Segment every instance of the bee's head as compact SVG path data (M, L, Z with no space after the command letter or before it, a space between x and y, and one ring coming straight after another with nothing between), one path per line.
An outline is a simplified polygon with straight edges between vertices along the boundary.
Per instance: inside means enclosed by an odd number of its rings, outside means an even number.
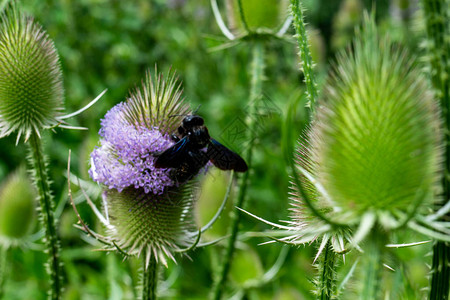
M191 128L195 126L200 126L204 125L204 121L203 118L197 115L188 115L183 119L182 124L182 126L186 129Z

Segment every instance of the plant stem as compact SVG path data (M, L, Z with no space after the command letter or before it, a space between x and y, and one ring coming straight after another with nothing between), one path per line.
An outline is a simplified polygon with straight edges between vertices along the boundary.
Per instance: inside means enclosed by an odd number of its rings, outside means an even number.
M143 268L142 291L142 300L152 300L157 299L157 291L158 271L158 264L153 256L151 257L148 266L146 264L146 258L144 255L143 260Z
M49 299L60 299L61 295L62 281L61 277L62 273L62 264L60 260L60 242L56 228L56 222L53 211L54 207L52 194L50 188L50 183L47 171L45 158L43 152L41 140L36 133L33 133L30 138L29 144L30 154L29 159L34 180L38 193L38 197L40 204L40 209L39 211L41 223L45 230L45 238L46 250L49 256L47 267L47 271L50 277L50 282Z
M382 260L382 255L385 243L384 233L374 227L370 235L368 236L366 244L364 248L362 268L362 290L360 296L360 300L371 300L380 299L382 287L381 288L383 261Z
M448 264L450 263L450 248L447 242L436 242L433 247L432 270L431 286L429 298L431 300L435 300L440 299L445 300L449 299L449 286L450 276L449 272L450 268Z
M332 299L336 293L336 270L335 272L336 255L332 248L330 240L328 241L326 246L321 255L323 260L319 266L319 278L317 287L319 296L318 299L323 300L327 300Z
M256 117L256 104L260 98L262 93L262 86L264 67L264 45L260 42L256 41L253 46L252 53L253 60L251 66L251 84L249 110L249 114L246 119L246 125L248 126L247 137L249 144L246 155L246 161L249 167L249 170L243 174L240 182L238 196L235 206L243 209L247 190L249 175L252 163L252 157L254 142L258 125L255 121ZM234 210L232 213L230 229L230 235L221 268L220 276L213 286L213 299L221 299L226 283L231 264L240 223L241 219L241 214L238 210Z
M423 7L426 23L428 54L429 61L431 69L431 80L437 96L441 104L442 117L444 121L444 140L445 150L444 175L442 180L443 192L443 205L449 201L450 197L450 92L450 22L448 21L450 17L450 5L448 0L422 0ZM449 299L450 265L450 244L445 242L437 241L433 247L433 254L431 274L431 285L429 297L430 300L444 299Z
M2 299L4 295L4 285L6 281L6 270L7 256L8 248L4 246L0 246L0 299Z
M301 59L301 68L303 72L305 77L304 81L306 86L307 93L308 105L313 114L315 110L315 103L318 97L317 86L313 69L313 63L309 47L308 39L305 25L303 19L303 12L300 4L300 0L291 0L291 11L293 18L293 24L295 28L296 32L296 36L298 44L299 50L299 56Z

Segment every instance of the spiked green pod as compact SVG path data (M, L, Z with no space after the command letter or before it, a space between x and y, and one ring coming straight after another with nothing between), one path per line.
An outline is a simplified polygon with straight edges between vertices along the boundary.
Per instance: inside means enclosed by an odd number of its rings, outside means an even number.
M392 45L387 38L379 38L374 22L368 21L362 31L357 36L352 53L342 53L325 88L322 104L317 113L317 121L313 129L317 138L312 141L313 153L317 177L329 197L343 212L355 217L353 221L357 220L368 211L383 212L395 217L399 212L405 214L431 196L436 183L440 158L439 142L440 138L440 125L437 107L426 83L410 54Z
M17 130L19 139L24 134L26 141L33 132L39 133L42 128L54 126L58 123L57 118L63 109L63 93L62 74L58 55L53 43L44 30L31 18L24 15L18 11L17 7L13 4L5 10L1 16L0 35L0 137L6 136Z
M155 195L151 193L146 194L138 189L128 188L119 193L117 190L113 189L106 191L106 200L109 216L111 220L112 229L110 233L117 241L119 247L126 250L129 254L144 255L147 266L153 257L158 261L166 265L166 257L175 260L174 255L176 251L180 250L180 247L187 248L195 241L192 238L195 231L194 219L192 215L193 199L189 192L189 186L184 189L174 189L162 195Z
M7 246L17 243L29 234L35 220L35 191L28 178L24 168L20 168L20 169L11 174L5 181L0 189L0 243Z

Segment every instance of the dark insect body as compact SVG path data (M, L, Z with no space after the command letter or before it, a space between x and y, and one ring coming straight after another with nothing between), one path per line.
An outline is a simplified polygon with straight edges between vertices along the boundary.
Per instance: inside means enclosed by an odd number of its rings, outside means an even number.
M208 130L204 124L203 118L197 115L187 115L183 120L181 125L178 129L178 135L172 135L172 138L176 143L172 146L161 153L153 154L156 158L155 163L155 168L171 168L170 175L173 180L180 183L186 182L192 178L210 161L218 168L224 170L233 170L237 172L244 172L248 170L246 162L237 154L210 137Z

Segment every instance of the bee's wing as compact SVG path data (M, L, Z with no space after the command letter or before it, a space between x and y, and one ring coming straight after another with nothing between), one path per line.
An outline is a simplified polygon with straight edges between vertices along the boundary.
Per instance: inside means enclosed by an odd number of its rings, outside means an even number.
M223 170L233 170L237 172L244 172L248 170L248 167L245 161L236 153L227 148L212 138L209 144L208 143L207 155L212 163L217 167Z
M189 141L188 137L186 136L181 139L175 144L160 154L156 154L155 167L158 168L175 168L179 166L183 161L188 153L189 149L188 145Z

